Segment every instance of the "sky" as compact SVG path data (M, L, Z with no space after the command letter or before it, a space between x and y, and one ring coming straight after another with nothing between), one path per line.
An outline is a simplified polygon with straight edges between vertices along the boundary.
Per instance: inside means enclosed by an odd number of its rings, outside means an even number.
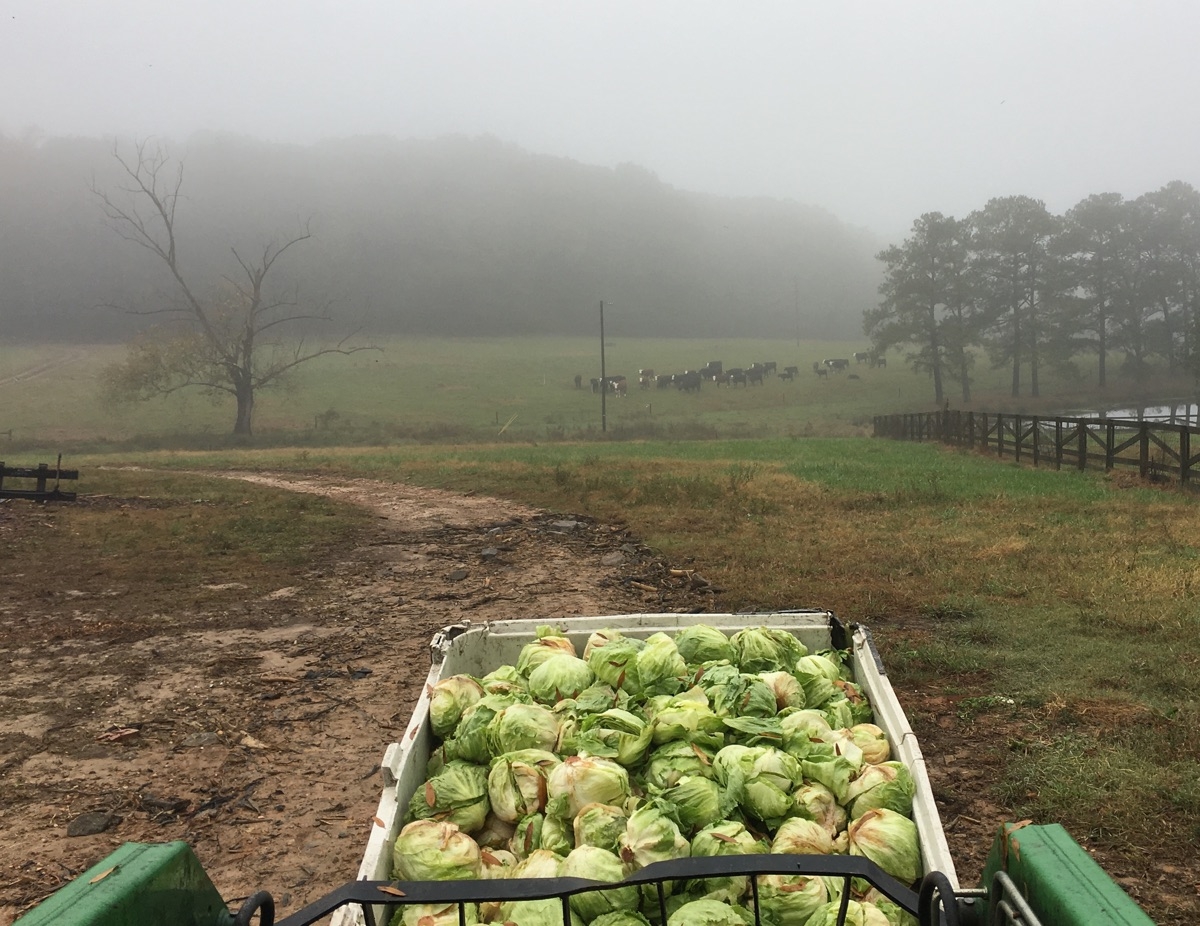
M1060 213L1091 193L1115 191L1133 197L1179 178L1200 187L1200 3L1195 0L956 0L952 2L629 0L430 0L426 2L277 0L0 0L0 133L185 138L198 131L230 132L289 144L360 135L431 138L447 134L491 135L530 151L603 166L635 162L674 187L722 195L773 197L817 205L888 240L899 240L919 215L933 210L962 217L997 195L1029 194Z

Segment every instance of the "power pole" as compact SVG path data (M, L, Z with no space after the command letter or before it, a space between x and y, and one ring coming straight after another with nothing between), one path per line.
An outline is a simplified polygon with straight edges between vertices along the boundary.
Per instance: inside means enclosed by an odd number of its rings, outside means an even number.
M606 378L605 356L604 307L603 299L600 302L600 334L601 344L600 348L601 370L602 420L602 433L606 431L606 401L608 385Z

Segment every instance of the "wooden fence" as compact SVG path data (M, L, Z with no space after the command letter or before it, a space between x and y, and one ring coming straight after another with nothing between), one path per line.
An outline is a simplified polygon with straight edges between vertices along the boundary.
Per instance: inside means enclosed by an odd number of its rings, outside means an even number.
M1049 417L948 410L874 417L874 436L900 440L931 441L986 452L1039 466L1072 467L1082 470L1099 467L1109 471L1121 467L1137 471L1143 479L1170 479L1195 487L1200 480L1200 452L1193 451L1193 445L1200 447L1200 427L1121 418Z
M54 469L43 463L34 467L20 467L8 466L0 460L0 499L23 499L37 501L76 501L77 493L73 491L65 491L60 488L62 480L74 481L78 479L78 470L62 470L60 454ZM12 482L15 478L25 485L19 488L13 487ZM27 487L30 481L34 482L34 488ZM53 478L53 486L49 484Z

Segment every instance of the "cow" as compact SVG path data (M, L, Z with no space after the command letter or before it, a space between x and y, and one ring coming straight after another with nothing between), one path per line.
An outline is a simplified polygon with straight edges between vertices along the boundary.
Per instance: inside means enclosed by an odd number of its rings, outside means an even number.
M823 360L823 364L829 369L835 372L841 372L848 368L850 364L850 360L845 358L835 358L833 359L827 359Z
M590 380L591 390L594 395L600 392L600 378L591 378Z
M627 380L624 375L610 376L605 378L608 391L620 396L626 396L628 387Z
M582 376L577 373L574 377L574 383L576 390L581 389L582 383Z
M739 384L747 385L747 375L745 370L741 368L732 368L728 371L729 382L731 386Z
M763 385L765 371L760 364L755 364L746 370L746 378L748 384L754 384Z
M793 378L798 376L799 370L797 366L786 366L784 372L788 374Z
M858 364L869 361L871 358L871 353L867 351L861 351L859 352L854 352L852 356L855 363Z
M768 361L757 364L763 368L764 375L769 375L777 372L777 363L774 361Z
M882 367L886 367L886 358L880 354L872 353L870 360L870 366L873 368Z
M712 377L713 381L717 386L724 385L729 385L730 381L729 373L724 371L716 372Z
M705 366L701 368L699 372L702 377L714 380L722 373L723 367L722 361L718 360L710 360Z
M675 376L675 380L677 388L689 392L694 391L698 392L701 388L702 377L699 371L689 370Z
M639 386L643 389L649 388L651 384L656 383L655 371L651 368L639 369Z
M669 374L660 374L656 376L656 388L660 389L664 389L671 385L674 379L673 375Z
M782 380L793 381L795 374L792 367L788 367L782 372L778 374L781 381Z
M828 369L821 366L818 362L814 361L812 365L813 372L820 378L827 378L828 373Z
M860 376L855 373L849 373L847 378L851 380L859 380Z

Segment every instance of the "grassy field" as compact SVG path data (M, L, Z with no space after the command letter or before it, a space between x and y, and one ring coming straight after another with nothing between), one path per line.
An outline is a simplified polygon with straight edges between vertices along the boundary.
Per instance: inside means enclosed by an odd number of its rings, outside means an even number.
M587 386L599 373L599 339L548 339L422 339L386 341L379 350L317 360L300 368L285 388L260 392L255 410L255 445L336 444L593 439L601 436L601 400ZM866 345L856 342L614 340L606 348L606 372L630 377L628 398L608 397L606 437L689 439L866 435L873 415L933 408L929 377L912 373L896 353L883 370L855 364L850 372L818 379L811 364L825 357L847 357ZM228 444L235 410L227 396L215 402L195 392L120 407L106 403L99 388L99 371L123 355L120 346L0 348L0 440L12 431L9 447L49 452L86 446L207 447ZM670 388L642 390L635 385L639 368L670 372L699 367L715 358L730 367L768 360L801 368L795 383L770 376L762 387L704 388L696 395ZM1091 402L1077 378L1043 375L1043 400L1022 400L1021 407L1049 412ZM979 368L975 407L998 411L1011 409L1006 371ZM1169 395L1179 384L1145 384ZM1108 399L1130 391L1116 382ZM575 389L574 376L582 376L583 390Z

